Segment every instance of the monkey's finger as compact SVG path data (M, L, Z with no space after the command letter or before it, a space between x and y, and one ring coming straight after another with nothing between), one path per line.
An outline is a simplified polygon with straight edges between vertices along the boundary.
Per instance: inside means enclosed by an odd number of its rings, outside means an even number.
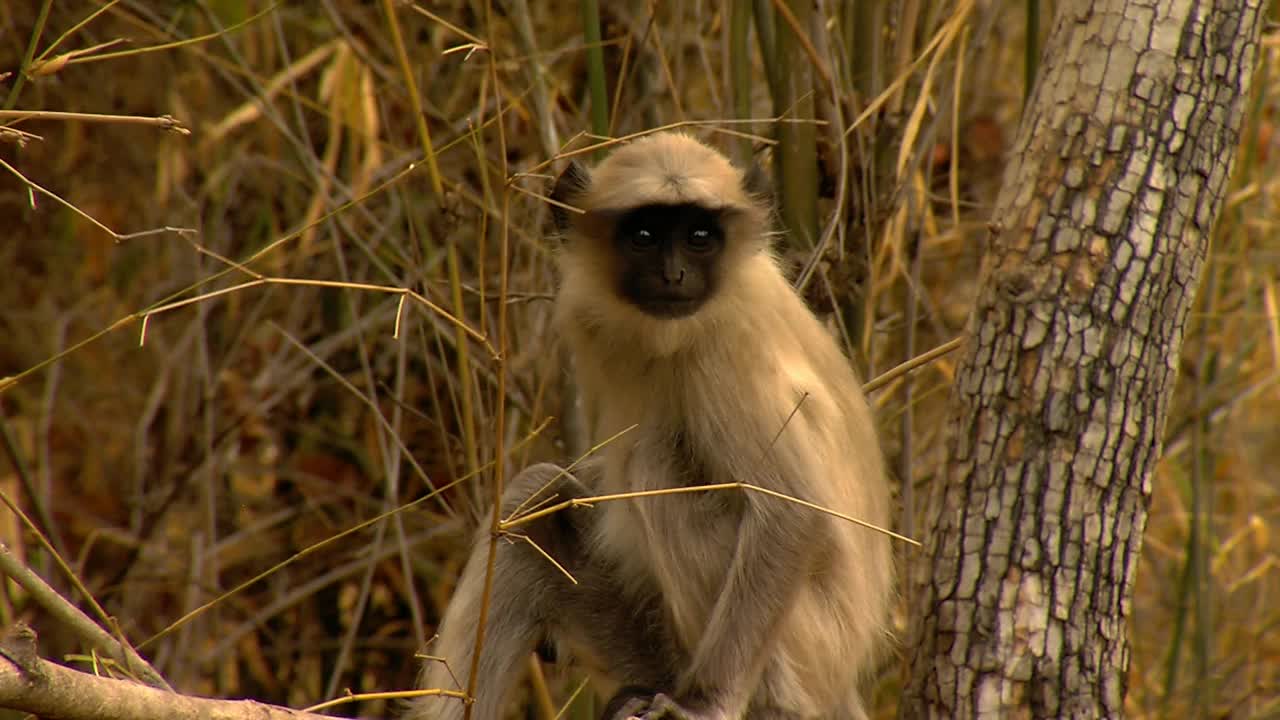
M649 701L649 706L637 720L681 720L692 717L687 710L666 694L658 693Z
M628 698L609 713L605 715L613 720L643 720L648 717L647 710L651 704L651 699L633 696Z

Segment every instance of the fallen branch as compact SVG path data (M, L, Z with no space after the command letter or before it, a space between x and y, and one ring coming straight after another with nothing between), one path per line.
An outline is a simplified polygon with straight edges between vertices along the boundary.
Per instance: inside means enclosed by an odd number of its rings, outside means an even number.
M27 625L18 623L0 639L0 707L27 712L52 720L186 720L190 718L215 720L333 720L328 716L309 713L247 700L220 700L182 695L133 682L102 677L74 670L40 658L36 651L36 633Z

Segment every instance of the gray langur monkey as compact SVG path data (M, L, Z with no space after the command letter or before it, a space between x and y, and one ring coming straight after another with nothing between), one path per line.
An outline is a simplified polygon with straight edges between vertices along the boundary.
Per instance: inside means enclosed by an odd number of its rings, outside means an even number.
M554 209L563 236L555 320L572 353L594 441L619 436L569 472L545 463L519 473L504 495L502 514L573 497L740 482L787 495L885 528L890 523L890 493L870 408L846 356L786 280L769 245L769 205L723 155L687 135L666 131L623 144L591 172L572 163L559 179L552 198L583 213ZM550 646L584 666L611 700L605 718L660 718L673 709L698 720L865 718L859 686L888 642L894 575L887 536L765 492L736 488L615 501L566 509L519 527L532 543L499 539L487 626L482 645L472 718L496 720L531 651ZM483 529L444 617L433 653L449 662L427 661L421 679L423 688L466 688L488 558L488 528ZM411 705L410 719L462 718L464 705L456 698L424 697Z

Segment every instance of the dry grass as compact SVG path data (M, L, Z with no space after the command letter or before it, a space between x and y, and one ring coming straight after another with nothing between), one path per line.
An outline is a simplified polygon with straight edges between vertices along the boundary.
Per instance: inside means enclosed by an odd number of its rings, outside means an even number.
M469 529L489 498L495 456L509 468L564 456L563 390L547 319L552 280L544 181L561 151L584 147L591 127L617 136L672 122L778 117L754 36L746 66L727 41L731 21L708 2L606 4L600 46L586 44L576 3L500 2L490 17L484 3L59 2L0 4L0 109L75 113L0 122L0 363L2 448L0 492L22 505L99 600L177 688L305 706L342 694L411 687L414 662L450 593ZM1131 707L1134 716L1280 716L1280 453L1274 409L1280 368L1271 113L1280 89L1264 69L1237 179L1187 337L1167 456L1159 470L1132 617ZM857 45L868 20L842 3L835 19L800 54L822 92L816 93L820 252L796 243L787 248L814 306L828 312L865 371L874 374L959 334L974 290L981 235L1022 99L1023 39L1002 6L913 4L917 31ZM875 397L908 505L938 468L951 362L947 357ZM34 616L44 650L60 657L80 646L7 585L0 620ZM696 130L740 154L765 150L774 125L716 122ZM6 513L0 538L60 588L68 588L31 532ZM607 125L588 111L588 49L597 47L606 73ZM388 700L368 700L338 711L390 715ZM888 715L896 682L889 668L881 695ZM386 521L368 520L446 487ZM32 78L16 73L32 47ZM752 80L745 93L728 87L733 76Z

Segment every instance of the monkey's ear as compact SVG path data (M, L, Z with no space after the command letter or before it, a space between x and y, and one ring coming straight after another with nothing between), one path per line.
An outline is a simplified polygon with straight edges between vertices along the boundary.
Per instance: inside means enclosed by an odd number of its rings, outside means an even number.
M760 162L753 162L745 174L743 182L744 191L752 197L767 205L771 205L773 200L773 185L768 172Z
M576 201L587 189L590 183L590 176L587 170L572 159L557 180L549 199L553 200L551 209L556 229L562 233L567 232L572 224L572 211L554 203L576 206Z

